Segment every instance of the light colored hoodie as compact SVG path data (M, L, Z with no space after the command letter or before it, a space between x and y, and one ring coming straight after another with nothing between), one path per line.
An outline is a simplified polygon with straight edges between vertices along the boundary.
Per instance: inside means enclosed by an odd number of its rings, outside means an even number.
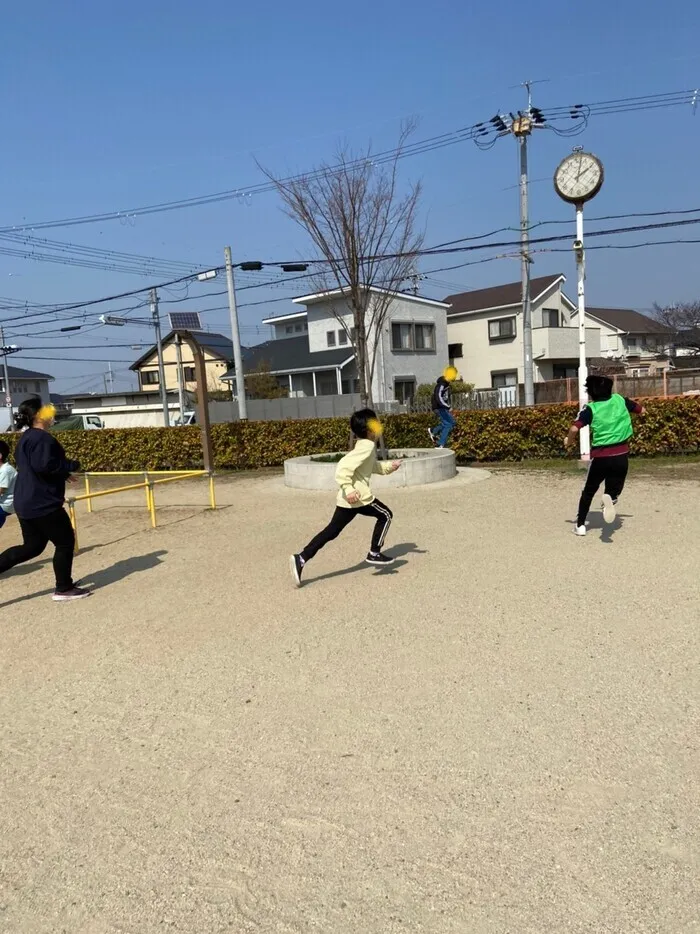
M387 475L393 472L392 462L378 461L376 455L376 445L374 441L367 439L359 439L353 450L343 457L338 463L335 476L336 482L340 488L337 498L337 506L347 508L355 508L368 505L374 501L375 497L370 488L371 474ZM352 491L358 492L360 499L358 503L352 504L347 501L347 495Z

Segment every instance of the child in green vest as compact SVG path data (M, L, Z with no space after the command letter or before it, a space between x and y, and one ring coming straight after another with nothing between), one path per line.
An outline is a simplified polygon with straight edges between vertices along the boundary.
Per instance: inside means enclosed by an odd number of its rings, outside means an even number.
M591 459L586 481L580 498L574 533L579 536L586 536L586 519L594 496L603 482L604 492L602 503L604 521L609 524L615 521L617 501L623 489L628 470L629 442L633 434L631 414L644 414L644 408L636 402L613 392L613 380L603 376L588 376L585 386L590 401L581 411L565 439L566 448L575 443L580 429L590 425L591 435Z

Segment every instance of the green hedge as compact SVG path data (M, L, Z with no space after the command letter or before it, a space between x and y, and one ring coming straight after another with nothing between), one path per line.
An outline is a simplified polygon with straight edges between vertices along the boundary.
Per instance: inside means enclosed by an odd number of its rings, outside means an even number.
M512 461L566 457L562 441L577 410L569 404L538 407L456 412L457 425L450 442L460 462ZM221 424L212 426L215 466L219 469L250 469L281 465L286 458L346 449L349 437L348 419L315 419ZM201 466L200 429L194 426L177 428L143 428L65 432L60 437L69 457L79 460L85 470L187 469ZM649 456L700 452L700 397L682 397L668 400L654 399L646 401L647 415L635 418L635 436L632 446L633 454ZM428 447L427 428L435 422L431 414L385 416L386 442L389 447ZM6 434L11 447L18 436Z

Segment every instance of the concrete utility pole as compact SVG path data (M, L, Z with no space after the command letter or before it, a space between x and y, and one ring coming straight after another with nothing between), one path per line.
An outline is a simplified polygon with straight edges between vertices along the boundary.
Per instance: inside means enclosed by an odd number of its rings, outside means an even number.
M182 338L180 333L176 333L175 340L177 359L178 388L180 415L180 424L184 426L185 416L185 385L182 356ZM206 391L206 386L203 390Z
M170 424L167 397L167 390L165 380L165 371L163 355L161 328L157 292L156 288L150 289L150 306L155 332L159 374L160 394L163 410L164 426L168 428Z
M528 83L528 93L529 99L527 115L521 115L513 120L511 129L519 144L520 175L519 179L520 199L521 253L521 273L522 285L521 294L523 317L523 361L525 406L534 405L534 368L532 352L532 328L530 282L529 227L528 192L528 173L527 142L532 129L530 88Z
M237 310L231 249L228 245L224 250L231 327L233 348L236 387L239 415L239 420L247 420L247 409L245 384Z
M9 419L9 431L13 430L14 426L11 389L8 364L7 359L8 354L5 350L4 331L0 325L0 345L3 349L3 374L5 397L5 405L7 408Z

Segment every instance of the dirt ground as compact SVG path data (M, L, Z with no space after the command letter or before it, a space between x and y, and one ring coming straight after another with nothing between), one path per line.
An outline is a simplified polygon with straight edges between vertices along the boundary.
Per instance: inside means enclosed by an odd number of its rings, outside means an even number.
M570 534L581 477L504 471L472 485L459 479L433 488L393 491L385 498L396 514L387 547L399 560L379 572L358 563L367 550L369 526L361 517L309 565L303 589L293 589L286 561L331 515L333 495L286 491L278 477L232 479L219 485L220 511L204 512L205 488L199 481L161 489L158 530L150 530L141 499L104 499L93 517L81 513L76 577L96 588L90 600L64 605L51 603L52 574L46 557L1 579L0 726L0 930L13 934L124 934L247 932L268 934L430 932L434 934L686 934L700 929L699 667L700 663L699 483L633 476L624 495L619 523L605 532L596 512L586 539ZM14 518L0 532L3 546L17 540Z

